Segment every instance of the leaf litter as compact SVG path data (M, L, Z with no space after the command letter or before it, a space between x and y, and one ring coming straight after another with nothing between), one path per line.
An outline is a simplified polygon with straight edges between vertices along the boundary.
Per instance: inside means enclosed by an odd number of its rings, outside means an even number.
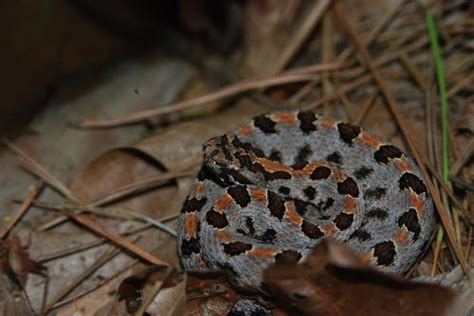
M472 12L464 2L404 2L336 1L249 2L238 7L242 15L242 42L232 57L209 53L201 54L202 64L197 66L183 60L157 58L139 62L125 62L119 69L103 72L99 83L78 93L75 87L65 85L50 102L50 106L33 121L28 130L14 141L20 160L30 173L17 169L18 160L8 150L0 153L3 171L0 176L3 209L16 210L2 214L8 221L2 231L2 297L0 302L4 312L71 314L78 311L87 315L127 314L180 315L184 313L221 315L229 312L235 302L248 296L234 291L225 278L203 279L185 275L179 268L175 242L176 217L201 160L201 144L210 137L220 134L240 121L263 112L299 108L312 108L333 117L357 122L381 137L409 150L426 169L425 176L434 175L430 185L447 238L431 243L424 257L407 276L426 283L420 284L389 276L360 265L350 252L329 241L320 245L306 263L297 266L275 265L266 271L266 279L278 300L262 300L277 316L295 308L306 314L354 315L353 311L376 311L391 315L404 314L465 313L454 309L456 304L472 311L472 206L473 193L468 184L472 181L472 70L474 59L469 49L469 38L472 34ZM452 170L449 186L439 184L438 96L433 78L433 63L423 16L426 10L433 10L440 33L447 83L451 134L449 159ZM31 173L47 187L22 197L34 181ZM140 94L132 93L134 85Z

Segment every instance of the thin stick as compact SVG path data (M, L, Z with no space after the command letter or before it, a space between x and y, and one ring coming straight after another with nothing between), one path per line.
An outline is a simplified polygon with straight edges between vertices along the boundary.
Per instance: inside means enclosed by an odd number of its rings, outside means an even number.
M67 187L58 179L46 169L38 163L27 154L8 140L4 139L3 142L10 150L19 156L20 160L24 163L28 170L42 179L52 187L64 196L75 203L79 203L77 199Z
M196 106L200 106L224 98L236 95L254 89L260 89L273 86L291 83L308 81L314 79L314 73L309 74L303 73L293 73L285 74L263 79L249 80L243 81L230 85L212 93L200 97L178 102L165 107L155 108L147 110L131 113L111 119L86 119L79 126L86 128L99 128L116 126L141 122L166 114L182 111Z
M456 95L456 94L474 81L474 72L470 72L472 73L466 75L465 77L450 88L447 93L447 98L451 98Z
M377 90L373 92L372 93L367 99L360 110L359 114L354 123L355 125L359 125L360 126L363 122L367 114L373 106L375 103L376 98L379 92Z
M113 275L106 279L100 280L97 284L93 285L89 288L71 297L58 302L53 306L50 307L50 311L58 308L72 302L77 300L82 297L98 289L104 285L110 282L134 267L140 261L134 260L133 261L122 269L115 273Z
M413 78L416 83L420 88L422 91L426 91L428 89L426 85L426 80L421 72L415 64L410 58L408 54L406 52L402 52L401 56L400 54L400 59L409 73Z
M44 255L40 255L34 258L38 263L43 263L54 260L64 257L76 254L80 252L88 250L104 244L107 240L103 238L101 239L80 245L75 246ZM120 235L124 237L132 235L138 233L140 233L153 226L149 224L144 224L139 227L126 231L120 234Z
M461 155L458 160L453 163L449 171L449 175L453 176L457 176L462 169L467 163L470 159L474 153L474 138L472 138L469 142L466 149Z
M365 46L361 41L355 31L355 29L349 22L349 18L345 11L343 3L339 1L335 3L334 9L338 16L338 20L345 32L349 35L362 59L369 70L384 96L391 111L416 161L419 166L426 183L432 195L435 204L451 245L466 275L470 276L470 270L456 239L451 221L447 212L444 208L438 193L435 189L431 180L424 166L424 161L420 155L416 144L412 138L413 134L406 125L402 123L406 121L400 110L400 107L392 93L381 76Z
M4 239L9 233L26 212L29 208L34 200L40 193L42 190L43 186L42 182L38 184L29 186L27 195L15 213L12 219L8 224L8 226L0 231L0 239Z
M153 188L163 183L168 180L175 179L192 176L195 172L187 171L179 171L170 171L148 179L132 183L118 188L104 197L98 199L89 204L88 206L98 206L108 204L112 202L116 201L130 195L139 193Z
M58 302L71 292L82 282L90 276L101 267L108 262L113 258L120 253L120 250L112 246L108 248L110 249L105 250L96 262L89 267L76 278L68 285L63 289L45 306L44 311L46 313L48 313L52 306Z
M274 73L278 73L284 69L303 44L314 29L318 23L323 14L327 9L332 1L330 0L321 0L313 3L314 5L308 15L301 27L297 32L289 44L281 54L279 59L274 68Z
M339 97L343 94L347 94L349 92L358 88L364 84L371 81L373 76L367 75L358 78L349 83L342 86L337 90L332 93L327 95L304 107L304 109L314 109L318 107L324 103L331 100L335 99Z
M142 214L130 211L126 209L120 208L111 208L113 207L104 208L92 206L59 205L54 205L39 201L32 203L36 206L41 207L46 209L59 210L57 211L68 210L73 212L73 213L78 215L79 212L85 212L92 213L97 215L110 217L114 217L122 219L132 219L137 220L148 223L153 225L157 228L169 234L176 239L177 235L175 231L158 220L154 219ZM70 217L71 212L67 213Z

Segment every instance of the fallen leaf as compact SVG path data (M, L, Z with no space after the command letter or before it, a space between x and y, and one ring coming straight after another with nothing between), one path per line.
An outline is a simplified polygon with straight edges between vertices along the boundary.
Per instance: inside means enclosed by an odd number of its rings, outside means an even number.
M291 310L295 309L305 315L366 315L370 314L381 315L448 315L457 301L454 292L444 287L436 285L403 280L397 277L379 271L372 267L366 266L346 247L331 240L325 239L315 247L314 253L301 264L289 263L277 263L267 269L264 273L264 282L277 298L275 302Z
M0 277L2 281L0 284L0 315L35 315L25 289L28 276L29 273L45 275L46 271L42 265L32 260L26 251L21 245L18 236L12 236L9 240L5 241L0 238Z

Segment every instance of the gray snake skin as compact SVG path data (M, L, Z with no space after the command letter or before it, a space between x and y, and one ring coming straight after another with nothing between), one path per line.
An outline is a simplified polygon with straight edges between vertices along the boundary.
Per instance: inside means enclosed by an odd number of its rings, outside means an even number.
M200 273L217 272L229 272L233 283L239 288L260 289L262 270L275 261L282 260L298 262L304 259L320 239L328 235L353 249L367 262L389 272L400 274L406 272L418 258L429 237L434 219L433 206L419 170L413 160L395 146L385 143L354 125L334 121L311 112L281 112L259 116L244 123L225 134L211 139L203 145L204 161L196 181L183 205L179 220L178 250L182 264L187 271Z

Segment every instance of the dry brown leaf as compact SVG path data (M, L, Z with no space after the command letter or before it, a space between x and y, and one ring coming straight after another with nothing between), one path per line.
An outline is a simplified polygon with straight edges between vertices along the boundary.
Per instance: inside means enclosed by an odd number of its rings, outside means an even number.
M349 249L331 240L325 240L316 246L313 254L303 264L285 263L277 263L264 272L264 281L275 293L278 298L277 303L281 303L287 308L295 308L305 315L366 315L370 314L381 315L449 315L456 302L456 296L452 291L440 286L403 280L363 265Z
M27 251L21 245L19 238L13 235L9 240L5 241L0 239L0 279L2 280L0 283L0 315L35 315L25 289L28 275L31 273L45 276L46 270L42 265L31 259Z
M107 308L95 315L101 315L105 313L117 315L119 314L136 315L140 315L146 312L152 315L182 315L185 304L185 288L186 280L185 275L181 272L155 267L141 267L141 270L123 280L119 286L113 303Z
M176 316L183 315L185 311L186 297L186 275L181 272L174 271L165 281L161 289L147 308L147 313L152 315L169 316Z

